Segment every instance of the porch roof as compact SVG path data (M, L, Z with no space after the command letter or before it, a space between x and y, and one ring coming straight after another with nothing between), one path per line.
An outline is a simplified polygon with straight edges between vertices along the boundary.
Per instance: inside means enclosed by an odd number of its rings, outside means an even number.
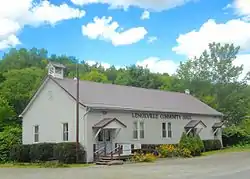
M216 122L218 123L213 123L215 124L211 127L214 128L222 128L224 126L224 122Z
M105 118L103 119L94 125L93 128L104 128L111 124L112 123L118 123L121 127L125 128L128 127L116 118Z
M198 126L198 125L202 125L204 127L208 127L200 120L192 120L183 128L194 128Z

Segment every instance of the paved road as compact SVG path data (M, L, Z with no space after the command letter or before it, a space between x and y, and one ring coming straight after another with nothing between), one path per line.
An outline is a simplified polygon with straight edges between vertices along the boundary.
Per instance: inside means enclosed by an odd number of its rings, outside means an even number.
M162 160L155 163L145 164L128 164L120 166L96 166L84 168L75 168L53 169L0 169L0 179L72 179L127 179L132 177L134 179L238 179L250 179L250 153L228 153L226 154L215 155L211 156L188 159Z

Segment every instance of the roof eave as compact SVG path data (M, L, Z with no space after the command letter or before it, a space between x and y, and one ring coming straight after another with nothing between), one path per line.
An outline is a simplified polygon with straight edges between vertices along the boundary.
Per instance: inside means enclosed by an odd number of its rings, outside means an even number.
M150 112L168 113L178 113L183 114L198 115L211 116L222 117L223 115L222 113L218 112L217 114L211 113L212 114L200 113L191 113L187 112L167 111L163 111L151 109L138 109L127 107L121 107L117 106L119 107L112 106L106 107L108 106L97 106L89 104L84 104L87 106L93 109L100 110L118 110L133 111Z

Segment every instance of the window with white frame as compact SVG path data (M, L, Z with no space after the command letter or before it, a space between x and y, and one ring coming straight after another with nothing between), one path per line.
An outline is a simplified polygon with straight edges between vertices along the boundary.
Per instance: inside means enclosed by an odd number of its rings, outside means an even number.
M164 123L166 122L162 123L162 138L168 138L166 137L171 138L172 138L172 126L170 122L166 123Z
M39 142L39 126L37 125L35 126L34 127L34 142Z
M172 127L171 122L168 122L168 138L172 138Z
M142 121L135 121L133 124L133 139L144 139L145 133L144 126L144 122Z
M138 139L138 122L136 121L134 122L133 123L133 139Z
M63 123L63 141L68 141L68 123Z
M168 137L167 136L166 123L162 123L162 137L164 138Z
M142 121L140 121L140 139L144 139L144 122Z

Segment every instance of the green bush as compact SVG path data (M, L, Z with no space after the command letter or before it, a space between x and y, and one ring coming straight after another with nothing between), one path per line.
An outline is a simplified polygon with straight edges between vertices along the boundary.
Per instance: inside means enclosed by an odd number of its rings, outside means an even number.
M178 155L179 157L188 158L192 157L191 152L189 149L184 148L180 149L182 148L177 148Z
M50 161L49 160L53 159L53 151L55 144L51 143L39 143L41 144L37 144L31 145L30 149L30 153L29 154L31 162Z
M132 157L132 161L137 162L154 162L157 158L156 156L151 153L143 154L145 153L137 153Z
M60 143L54 146L54 158L58 160L59 160L59 162L70 164L71 163L76 163L76 143ZM79 163L84 163L85 161L85 153L84 149L80 146L79 152L78 155L79 159L78 157L79 162L78 160Z
M28 145L16 145L12 147L10 151L10 160L16 162L30 162L30 147L32 146Z
M22 145L16 145L11 148L10 153L9 159L12 161L17 162L38 162L57 161L60 163L76 163L76 143L60 143L56 144L52 143L40 143L42 144ZM81 163L85 162L85 152L84 150L81 146L78 154L79 158L78 158Z
M181 137L179 144L179 148L182 149L188 149L191 153L192 156L197 156L201 155L201 154L204 149L204 145L202 141L199 136L200 135L190 136L188 135L184 132Z
M203 140L204 147L205 151L207 151L218 150L222 148L222 146L221 141L217 139L218 140Z
M249 132L242 128L237 126L230 126L232 127L225 128L223 131L222 136L223 144L224 146L228 146L241 145L250 144L250 137Z
M178 157L178 150L177 150L178 148L171 144L162 144L164 145L160 145L157 149L157 150L159 153L160 157L164 158L171 157Z
M16 145L21 143L21 135L22 133L21 128L17 127L7 127L1 132L0 133L0 162L4 162L9 160L10 151L12 147Z

